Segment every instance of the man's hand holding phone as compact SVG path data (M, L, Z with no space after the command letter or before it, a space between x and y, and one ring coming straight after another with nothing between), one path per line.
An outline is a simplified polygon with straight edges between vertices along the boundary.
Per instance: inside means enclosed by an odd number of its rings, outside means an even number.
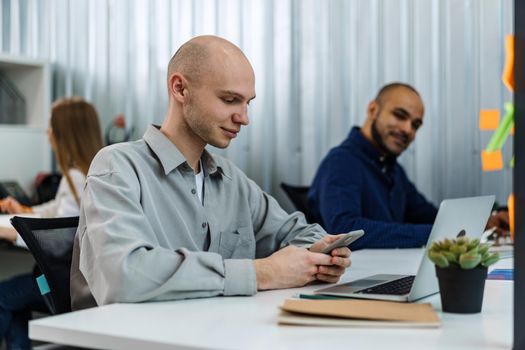
M350 256L350 249L346 246L351 243L363 235L364 231L360 230L345 234L333 235L328 235L311 246L309 251L323 253L331 255L331 265L319 265L316 277L319 280L330 283L337 283L346 270L351 265Z
M346 269L351 264L350 257L350 251L346 245L351 243L355 239L355 233L349 234L327 235L315 243L308 249L301 248L291 245L277 251L268 257L254 260L257 284L257 289L261 290L298 287L314 281L318 280L330 283L336 283L344 273Z

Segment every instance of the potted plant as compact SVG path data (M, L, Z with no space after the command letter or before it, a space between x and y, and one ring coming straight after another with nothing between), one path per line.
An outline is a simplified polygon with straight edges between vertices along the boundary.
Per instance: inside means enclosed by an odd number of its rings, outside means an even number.
M493 264L499 260L499 253L489 253L490 244L481 244L479 239L472 240L465 236L454 239L445 239L442 241L433 242L428 251L428 257L436 266L436 274L438 279L441 297L442 309L445 312L462 313L477 313L481 311L486 275L487 277L487 267Z

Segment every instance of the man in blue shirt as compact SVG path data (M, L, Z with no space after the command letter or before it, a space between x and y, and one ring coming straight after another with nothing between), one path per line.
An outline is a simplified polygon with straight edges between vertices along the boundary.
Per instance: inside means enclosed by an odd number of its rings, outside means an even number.
M362 128L354 127L345 141L340 145L332 149L320 165L309 192L309 206L315 219L329 232L343 232L363 228L367 234L352 244L352 249L373 248L401 248L418 247L426 244L437 210L414 186L397 160L415 138L417 130L423 125L424 107L420 95L412 86L401 83L391 83L381 88L374 100L369 103L367 110L367 118ZM508 225L508 213L502 212L490 218L487 227L497 226L499 230Z
M354 127L345 141L340 145L332 149L320 165L309 192L309 204L313 215L320 224L330 232L342 232L358 229L364 229L366 234L352 245L352 249L369 248L415 247L425 245L437 212L436 207L425 199L408 179L404 170L397 161L397 157L407 148L414 139L417 131L423 123L424 107L418 92L411 86L399 82L384 86L369 104L367 110L367 118L362 128Z

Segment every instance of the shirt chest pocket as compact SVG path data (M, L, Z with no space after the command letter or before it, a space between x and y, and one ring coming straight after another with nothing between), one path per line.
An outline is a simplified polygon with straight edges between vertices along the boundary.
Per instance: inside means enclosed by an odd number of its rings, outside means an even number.
M252 228L250 227L240 227L233 230L227 230L220 233L219 250L219 254L225 259L255 259L255 240Z

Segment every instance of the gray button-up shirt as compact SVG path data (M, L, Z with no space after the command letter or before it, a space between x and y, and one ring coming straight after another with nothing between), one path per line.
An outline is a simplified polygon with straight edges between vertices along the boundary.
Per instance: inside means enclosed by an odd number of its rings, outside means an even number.
M224 295L251 295L256 293L256 278L253 259L266 257L288 244L307 247L327 234L319 225L308 225L301 213L287 214L272 197L264 192L239 169L226 159L204 152L201 159L205 170L203 203L199 201L195 187L195 174L178 149L157 127L149 126L142 140L109 146L100 151L93 161L88 174L81 207L80 220L74 247L71 274L72 308L76 309L116 302L139 302L153 300L166 300Z

